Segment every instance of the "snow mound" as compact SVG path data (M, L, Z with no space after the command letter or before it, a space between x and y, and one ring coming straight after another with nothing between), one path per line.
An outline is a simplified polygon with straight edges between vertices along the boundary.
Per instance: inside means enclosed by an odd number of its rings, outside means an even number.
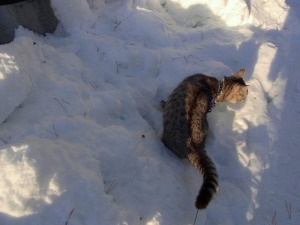
M14 56L15 53L11 52L8 45L4 46L0 46L0 99L1 97L0 106L0 124L14 111L16 107L20 106L21 104L26 98L30 90L32 84L30 78L30 71L25 67L20 68L17 63ZM20 51L19 54L23 54Z
M96 158L89 154L90 150L80 145L74 145L60 140L56 141L51 141L33 136L27 137L21 142L6 146L1 148L1 160L2 170L0 182L0 197L2 201L0 208L1 212L16 217L29 216L41 211L41 209L48 211L49 215L58 213L61 215L55 217L56 224L66 219L70 212L76 207L76 213L88 221L89 213L95 209L99 210L99 207L105 210L106 204L112 201L111 197L105 194L101 175L99 162ZM89 193L90 197L85 194Z

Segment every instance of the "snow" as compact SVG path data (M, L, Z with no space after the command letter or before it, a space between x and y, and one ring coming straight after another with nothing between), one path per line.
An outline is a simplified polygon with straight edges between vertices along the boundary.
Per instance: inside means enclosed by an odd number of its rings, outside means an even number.
M31 82L28 74L21 74L18 67L14 61L14 56L9 55L5 52L0 54L1 61L0 68L0 95L2 99L0 105L1 103L0 110L0 121L1 123L6 119L8 115L10 115L19 104L25 100L30 90L31 86Z
M298 225L300 220L300 183L299 166L300 98L299 59L300 45L300 2L289 0L231 0L225 1L193 0L189 1L179 0L51 0L52 7L60 23L55 33L43 37L21 27L16 30L16 37L13 42L0 47L0 225L76 224L155 225L194 224L196 213L194 202L202 181L201 177L187 161L178 159L163 145L160 139L163 130L160 101L167 98L176 85L186 76L198 73L213 75L220 79L242 68L246 69L246 83L250 85L247 100L241 104L225 104L217 106L209 116L210 131L207 141L207 151L216 164L220 179L220 191L206 210L199 211L195 224L223 225L240 224L283 224Z

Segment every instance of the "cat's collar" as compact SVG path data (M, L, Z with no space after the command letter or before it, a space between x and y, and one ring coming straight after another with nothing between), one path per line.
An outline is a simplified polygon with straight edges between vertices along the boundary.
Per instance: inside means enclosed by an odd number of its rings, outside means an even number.
M221 95L223 87L223 81L218 81L218 87L217 94L215 98L212 98L211 103L210 101L210 105L208 111L209 112L211 112L214 107L216 106L216 102L217 98Z

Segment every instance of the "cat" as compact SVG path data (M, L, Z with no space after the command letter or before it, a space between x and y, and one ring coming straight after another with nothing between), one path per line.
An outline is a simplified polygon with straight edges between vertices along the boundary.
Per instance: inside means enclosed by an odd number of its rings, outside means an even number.
M217 192L219 185L217 171L214 163L207 154L205 148L205 141L208 131L207 113L211 111L214 106L220 103L225 102L235 103L243 101L246 97L248 93L248 88L243 79L246 70L242 69L233 75L225 78L220 82L216 78L202 74L198 74L187 77L177 86L171 94L166 102L162 102L163 114L163 124L164 128L163 133L162 140L166 147L170 149L173 153L180 158L188 158L191 163L203 176L203 182L198 194L195 205L197 209L205 209Z

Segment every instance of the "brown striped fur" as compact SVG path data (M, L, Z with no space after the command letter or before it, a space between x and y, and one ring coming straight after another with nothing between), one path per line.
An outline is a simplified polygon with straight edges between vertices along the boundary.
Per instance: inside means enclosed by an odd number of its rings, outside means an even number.
M229 102L234 103L239 102L245 99L248 93L248 89L243 79L245 70L241 69L235 75L228 77L224 77L223 82L223 89L217 97L219 81L213 77L201 74L192 75L183 80L174 90L163 107L163 122L164 128L162 140L167 147L180 158L188 158L191 163L201 174L203 178L203 182L196 200L196 209L202 209L206 208L218 189L218 177L215 165L205 151L205 142L208 132L207 114L211 107L211 102L217 104L223 102Z

